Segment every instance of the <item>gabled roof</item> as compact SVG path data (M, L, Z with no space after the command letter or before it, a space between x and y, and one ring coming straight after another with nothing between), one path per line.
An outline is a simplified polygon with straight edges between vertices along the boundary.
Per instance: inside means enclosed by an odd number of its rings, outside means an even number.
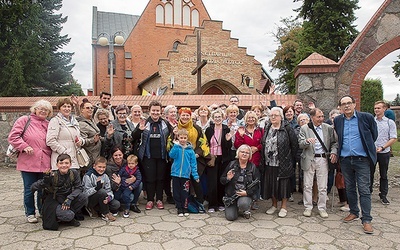
M97 7L93 5L92 33L92 40L96 40L100 34L104 32L110 35L112 35L119 31L124 32L126 36L125 41L129 35L136 24L140 16L138 15L123 14L119 13L107 12L97 11Z

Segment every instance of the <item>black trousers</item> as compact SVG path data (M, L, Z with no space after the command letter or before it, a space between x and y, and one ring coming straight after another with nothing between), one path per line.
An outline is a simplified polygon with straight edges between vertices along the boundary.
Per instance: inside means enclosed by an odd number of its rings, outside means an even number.
M120 202L119 201L114 199L109 202L110 203L104 204L104 201L108 195L105 189L102 188L94 194L88 197L88 207L93 208L97 206L99 207L100 213L104 215L109 213L110 211L113 213L117 212L120 206Z
M154 196L156 196L156 200L163 200L163 192L165 175L166 167L166 160L164 159L143 158L142 163L144 172L146 177L145 179L147 195L147 201L154 201Z
M208 197L209 207L212 208L216 208L219 206L224 206L222 200L223 195L224 197L225 191L225 186L221 184L220 180L221 176L225 169L228 163L223 163L222 160L222 156L220 155L221 156L217 156L214 167L207 167L207 183Z
M185 207L186 202L189 195L189 187L190 183L189 179L185 178L182 178L173 176L172 178L173 190L173 196L175 203L176 208L179 210L184 209Z

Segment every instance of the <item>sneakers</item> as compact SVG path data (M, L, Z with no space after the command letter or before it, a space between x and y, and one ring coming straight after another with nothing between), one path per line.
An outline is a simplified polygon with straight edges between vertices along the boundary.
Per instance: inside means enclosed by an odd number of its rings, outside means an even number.
M287 210L283 208L281 208L278 214L279 217L282 218L286 217L287 215Z
M340 210L345 212L349 212L350 211L350 207L349 209L348 205L345 205L341 207Z
M251 210L258 210L259 208L259 206L256 201L253 201L251 208Z
M209 208L208 211L208 213L214 213L215 211L215 209L213 208Z
M136 213L141 213L141 211L138 206L139 205L132 205L130 206L130 210L131 210Z
M294 198L292 193L288 200L290 202L294 202Z
M319 213L322 218L328 218L329 216L327 212L325 211L327 210L322 209L318 211L320 212Z
M153 201L148 201L145 208L146 210L150 210L153 209L154 203Z
M186 209L184 209L184 216L187 217L189 216L189 211Z
M244 211L243 216L245 219L249 219L251 216L251 212L249 211Z
M109 222L110 221L115 221L116 219L110 212L104 215L102 215L102 219L105 221Z
M303 213L304 216L306 217L310 217L312 213L312 209L305 209Z
M162 201L160 200L159 199L156 203L156 207L159 209L164 209L164 206Z
M267 214L271 215L275 213L277 211L277 207L272 206L272 207L267 210L266 213Z
M355 215L350 213L350 214L343 219L344 222L347 223L354 221L359 219L358 216Z
M184 216L184 212L183 209L178 209L178 212L177 210L178 217L183 217Z
M225 207L223 206L219 206L218 209L220 211L225 211Z
M129 218L130 214L129 210L128 209L124 211L123 216L125 218Z
M76 227L79 227L81 225L79 221L75 219L71 220L69 223L68 221L68 225Z
M38 219L34 216L36 215L28 215L27 218L27 222L32 223L38 223Z
M389 205L390 203L388 199L384 196L383 197L382 196L380 200L383 205Z

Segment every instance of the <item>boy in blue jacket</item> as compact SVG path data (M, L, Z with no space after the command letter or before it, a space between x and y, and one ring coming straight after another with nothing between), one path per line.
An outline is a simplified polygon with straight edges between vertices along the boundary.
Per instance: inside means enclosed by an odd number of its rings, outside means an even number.
M190 179L190 175L192 175L194 180L199 183L199 176L197 170L197 163L195 153L192 146L188 141L188 131L185 129L181 129L177 131L177 137L178 141L175 141L173 146L169 154L170 158L173 159L173 163L171 167L171 172L173 188L173 196L176 206L179 217L190 215L185 207L189 193Z

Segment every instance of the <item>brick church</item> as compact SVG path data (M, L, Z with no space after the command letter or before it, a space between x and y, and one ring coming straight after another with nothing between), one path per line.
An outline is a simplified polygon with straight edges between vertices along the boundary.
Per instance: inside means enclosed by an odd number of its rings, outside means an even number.
M115 95L139 95L146 92L156 92L166 95L190 95L199 93L203 95L232 95L266 93L271 83L271 79L260 63L251 55L247 54L246 48L238 46L238 39L230 37L230 31L222 29L222 22L212 20L201 0L150 0L141 16L98 11L97 7L93 7L92 41L93 55L93 75L94 95L98 95L101 91L111 92ZM103 36L111 38L119 34L124 37L123 44L113 44L113 55L109 56L110 46L100 46L99 39ZM114 89L110 91L110 80ZM200 73L201 79L197 78Z

